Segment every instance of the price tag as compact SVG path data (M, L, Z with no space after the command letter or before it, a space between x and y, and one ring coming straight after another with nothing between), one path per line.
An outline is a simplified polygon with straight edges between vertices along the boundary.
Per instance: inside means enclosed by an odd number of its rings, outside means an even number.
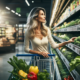
M80 31L80 25L78 28L77 26L77 31Z
M68 17L70 17L70 13L69 12Z
M67 31L73 31L73 27L69 27L68 29L67 27Z
M65 28L64 31L67 31L67 28Z
M80 10L80 5L76 7L76 12Z
M73 46L73 50L75 51L75 46Z
M72 15L76 12L75 11L76 10L71 11L71 15Z

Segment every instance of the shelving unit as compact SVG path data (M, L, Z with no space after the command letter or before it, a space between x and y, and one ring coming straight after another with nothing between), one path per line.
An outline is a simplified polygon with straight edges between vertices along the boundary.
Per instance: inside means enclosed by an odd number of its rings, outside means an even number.
M24 40L24 28L23 24L20 28L19 25L16 27L17 33L18 31L17 36L18 42L23 42Z
M80 11L80 5L78 6L74 9L74 10L69 13L69 15L68 15L59 23L54 27L53 28L53 29L57 27L69 18L73 15L79 11Z
M66 45L66 46L79 55L80 55L80 47L74 44L70 43ZM53 35L54 38L61 42L65 42L67 40L64 40L58 37Z
M76 25L65 28L54 31L52 32L79 32L80 30L80 24Z
M69 62L60 51L59 49L56 49L57 52L60 57L66 66L69 71L70 68ZM80 75L76 72L78 71L74 70L71 72L70 73L74 79L75 80L80 80Z
M14 49L15 51L15 46L16 40L13 36L13 27L10 25L0 24L0 51L2 51L7 50L5 51Z
M72 37L74 37L80 36L80 35L76 35L79 34L80 34L80 25L79 20L80 22L80 16L79 18L80 14L79 15L80 11L80 1L76 0L78 1L74 0L71 0L69 4L70 4L70 5L66 7L64 12L62 14L62 10L64 10L64 7L62 8L60 13L58 16L56 12L55 17L55 19L54 19L51 27L53 28L51 28L52 36L56 41L61 43L66 41L70 39ZM74 54L73 56L75 55L78 56L76 55L80 56L80 47L77 42L76 46L75 43L67 43L69 44L65 45L67 48L71 50ZM63 55L63 54L59 49L61 48L58 49L57 47L56 51L60 58L63 62L67 68L69 72L70 68L70 62L67 60L72 60L70 59L72 58L68 59L70 57ZM80 80L80 75L78 71L76 70L78 69L75 69L70 72L70 73L74 80ZM68 52L64 52L65 54ZM60 8L59 6L58 10ZM75 32L75 36L74 35ZM69 37L68 35L69 33ZM65 47L64 49L66 49Z

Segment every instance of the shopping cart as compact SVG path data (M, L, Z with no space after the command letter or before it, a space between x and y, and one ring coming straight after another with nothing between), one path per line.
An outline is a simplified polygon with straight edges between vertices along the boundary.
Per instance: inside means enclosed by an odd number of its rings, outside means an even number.
M54 70L55 66L54 68L54 61L52 57L51 59L52 55L54 58L55 54L49 54L49 58L41 59L40 60L40 55L36 54L16 54L17 57L26 57L25 61L27 61L25 62L29 64L28 65L38 66L39 72L42 72L45 68L47 70L50 75L49 76L50 80L54 80L54 74L55 70L54 72L55 68ZM8 80L11 80L13 76L11 75L13 74L11 74ZM33 58L29 59L26 58L30 56L33 56ZM33 59L34 58L36 59Z
M29 65L38 66L39 70L39 72L42 72L44 68L45 69L46 69L50 75L50 77L49 75L50 80L54 80L54 76L55 78L54 74L55 76L55 66L56 68L55 63L55 54L52 54L52 52L50 44L49 43L48 50L50 54L48 54L49 56L49 58L45 58L45 59L39 55L38 54L34 54L26 53L26 55L23 51L25 50L23 50L24 48L24 44L20 44L23 46L20 48L19 49L20 45L18 48L18 46L17 44L16 56L21 59L25 59L26 63ZM10 75L8 80L11 80L12 76L13 78L12 74ZM32 50L32 46L30 41L30 46L29 46ZM22 50L21 51L21 49L22 49Z

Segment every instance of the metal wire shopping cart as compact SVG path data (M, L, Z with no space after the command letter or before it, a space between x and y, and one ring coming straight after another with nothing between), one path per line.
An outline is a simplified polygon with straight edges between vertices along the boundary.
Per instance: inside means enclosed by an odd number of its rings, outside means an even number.
M38 66L39 70L39 72L42 72L44 68L45 69L46 69L50 75L50 77L49 75L50 80L54 80L55 66L55 57L54 59L55 55L56 54L52 54L50 44L48 48L49 49L49 53L51 53L47 55L49 55L49 58L44 58L46 59L42 58L41 57L41 56L37 54L31 54L29 53L25 54L22 52L21 51L22 47L20 50L20 53L18 49L16 56L21 59L25 59L26 63L29 65ZM11 80L12 76L13 78L12 74L10 75L8 80ZM30 47L31 49L31 46ZM21 53L22 53L22 54L21 55Z
M54 69L55 71L54 67L55 69L54 65L54 61L52 57L51 59L52 55L54 58L55 54L49 54L49 59L40 59L40 55L36 54L16 54L17 57L21 57L25 56L26 57L25 61L30 63L28 65L38 66L39 72L42 72L45 68L47 70L50 75L50 77L49 75L50 80L54 80ZM28 59L26 58L30 56L34 56L30 59ZM11 75L8 80L11 80L12 76L13 75ZM35 59L33 59L34 57ZM35 58L35 57L36 57L37 58Z

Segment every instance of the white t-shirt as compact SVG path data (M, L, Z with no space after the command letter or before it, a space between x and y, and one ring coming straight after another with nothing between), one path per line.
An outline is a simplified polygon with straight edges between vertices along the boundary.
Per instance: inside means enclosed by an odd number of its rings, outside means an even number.
M32 42L31 43L32 45L32 50L38 51L43 52L41 51L45 52L49 52L48 49L48 44L49 46L48 41L53 49L56 48L60 47L59 46L59 44L55 43L55 42L52 37L51 34L51 32L49 28L48 29L48 34L45 38L44 35L42 40L40 40L40 39L36 37L32 39L30 40L29 38L29 36L28 38L29 33L26 29L25 33L24 38L25 36L24 41L24 48L25 52L29 52L29 50L31 50L29 47L29 40Z

